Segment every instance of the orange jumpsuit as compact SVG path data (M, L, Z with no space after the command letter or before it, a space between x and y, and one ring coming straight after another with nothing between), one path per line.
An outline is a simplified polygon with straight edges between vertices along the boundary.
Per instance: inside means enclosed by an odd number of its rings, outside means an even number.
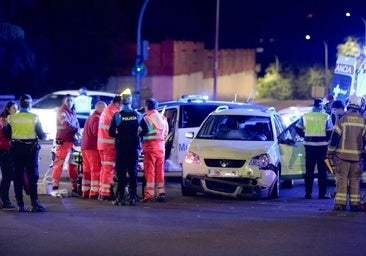
M99 183L101 167L101 162L99 154L97 147L97 138L100 115L97 111L94 111L90 117L86 120L83 132L81 143L81 149L83 160L82 190L82 196L85 198L94 198L98 197L99 193Z
M111 103L107 107L103 112L100 117L99 125L98 130L97 147L99 152L101 163L100 184L99 195L105 198L110 198L111 194L110 193L111 186L113 179L115 168L116 149L114 144L115 140L113 137L109 136L109 129L113 115L120 110L115 105Z
M74 134L78 131L79 125L78 120L76 116L76 111L72 110L64 103L59 109L57 115L57 123L56 142L56 146L55 159L53 163L53 169L52 178L53 188L58 189L64 163L67 156L71 151L74 145L73 138ZM69 176L73 192L77 192L77 182L78 174L77 165L69 163L68 168Z
M156 110L149 110L144 118L147 124L148 128L148 133L143 136L144 171L144 175L146 180L146 185L144 199L150 199L156 196L166 195L165 194L164 161L165 161L165 139L168 133L168 125L165 117Z

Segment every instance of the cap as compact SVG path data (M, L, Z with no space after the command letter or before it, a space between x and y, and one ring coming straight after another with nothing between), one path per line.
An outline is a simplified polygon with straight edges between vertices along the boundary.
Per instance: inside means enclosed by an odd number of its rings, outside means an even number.
M19 101L22 102L32 102L32 97L28 94L23 94L22 96L21 94Z
M126 96L132 96L131 90L128 88L124 90L124 91L119 95L123 97Z

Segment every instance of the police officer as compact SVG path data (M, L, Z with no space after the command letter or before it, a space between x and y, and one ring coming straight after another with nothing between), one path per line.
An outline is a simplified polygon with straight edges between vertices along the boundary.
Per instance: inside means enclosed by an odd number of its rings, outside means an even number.
M366 119L360 114L361 108L361 99L353 95L349 97L347 105L347 111L345 115L336 121L327 153L327 158L332 158L335 162L336 190L334 210L345 211L347 203L347 198L349 198L350 211L360 211L360 190L359 186L362 169L360 161L361 161L361 153L364 152L364 148L366 137Z
M25 212L23 197L23 183L24 171L29 183L29 191L31 202L31 212L46 212L45 208L39 204L38 200L37 183L39 178L38 165L38 160L40 148L41 148L38 142L38 139L45 139L46 135L43 131L41 124L37 115L30 112L32 101L31 95L25 94L20 97L20 111L16 113L12 114L8 117L8 124L6 131L11 140L10 145L10 152L12 153L15 160L15 171L14 188L19 212Z
M315 166L317 166L318 172L318 182L319 190L318 199L328 199L332 198L327 193L326 184L327 186L327 168L324 161L326 155L328 143L333 127L330 116L322 110L322 98L318 98L314 100L312 112L307 113L302 116L296 125L296 130L299 135L304 138L303 144L305 148L305 164L306 168L305 179L305 199L312 199L312 191L314 179L314 174Z
M114 114L109 130L109 135L115 138L116 156L116 171L118 180L117 197L113 204L116 205L125 205L126 203L124 195L127 182L126 177L127 171L129 178L129 205L136 205L137 195L137 170L138 158L141 148L140 144L141 140L138 134L141 121L143 120L143 116L139 113L131 108L132 100L131 90L127 89L121 93L123 107L121 111Z

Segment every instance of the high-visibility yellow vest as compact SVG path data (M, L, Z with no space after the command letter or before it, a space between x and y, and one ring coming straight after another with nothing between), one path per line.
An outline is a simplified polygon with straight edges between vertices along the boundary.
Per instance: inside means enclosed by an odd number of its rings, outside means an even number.
M38 116L36 114L29 112L18 112L8 116L8 121L11 126L11 132L12 130L11 138L13 139L17 139L21 140L26 139L36 139L37 137L35 130L35 127L38 120Z

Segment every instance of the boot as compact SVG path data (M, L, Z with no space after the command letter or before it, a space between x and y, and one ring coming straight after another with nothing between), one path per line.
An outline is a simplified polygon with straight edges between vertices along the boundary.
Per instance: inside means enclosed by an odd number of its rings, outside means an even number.
M135 206L137 201L137 197L133 195L131 195L129 199L129 205L131 206Z
M118 196L120 197L118 197L114 200L112 202L113 205L120 206L126 205L126 201L125 201L124 197Z
M39 204L38 201L34 201L36 202L32 202L32 206L31 207L30 212L45 212L47 211L46 208Z
M20 212L25 212L24 203L23 201L17 201L17 211Z

